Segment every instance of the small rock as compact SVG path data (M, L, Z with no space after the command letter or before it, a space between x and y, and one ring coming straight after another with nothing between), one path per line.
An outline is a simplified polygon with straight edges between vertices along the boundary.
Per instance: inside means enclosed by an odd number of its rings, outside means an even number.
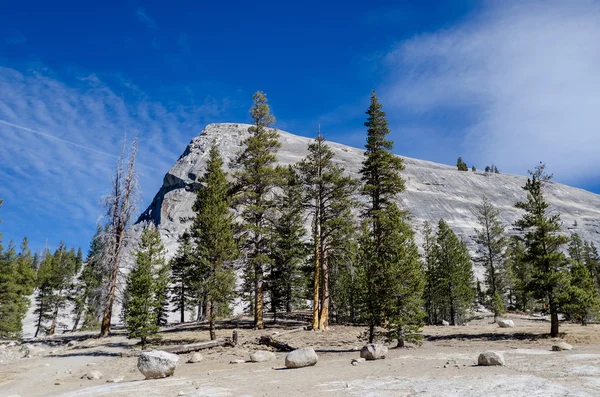
M501 366L505 365L505 361L503 356L499 353L491 351L487 351L480 354L478 358L478 366Z
M7 346L9 347L13 347L17 345L15 341L10 341L12 342L9 342Z
M367 360L371 360L384 359L388 351L388 348L381 344L377 344L371 343L363 347L360 353L360 357Z
M552 351L560 351L567 350L569 351L573 349L573 346L563 341L560 341L552 345Z
M230 364L241 364L246 363L246 360L238 359L230 361Z
M55 382L55 385L59 386L57 385L62 385L62 382Z
M67 343L68 348L69 347L74 347L78 345L79 343L79 342L75 340L72 340Z
M195 352L190 355L187 361L187 363L197 363L203 360L203 357L201 353L197 352Z
M444 326L449 326L450 324L448 321L444 320L442 320L441 325Z
M444 365L443 368L448 368L448 366L446 365Z
M318 357L315 351L309 347L298 349L291 352L286 356L285 361L285 366L288 368L300 368L310 366L314 366L318 361Z
M265 362L270 360L274 360L276 357L274 353L270 351L263 350L259 350L254 352L250 355L250 361L256 363L261 362Z
M151 351L140 354L137 366L138 370L148 379L154 379L172 376L179 362L179 357L178 355L162 351L155 351Z
M88 372L81 378L86 378L89 380L95 380L102 379L103 375L100 371L94 370L92 370Z
M98 365L94 362L91 362L86 365L89 367Z
M184 396L187 394L183 391L179 391L178 396Z
M512 320L504 319L499 319L497 322L499 327L502 328L512 328L514 327L514 323Z
M107 383L119 383L123 381L124 377L122 376L115 376L107 380Z

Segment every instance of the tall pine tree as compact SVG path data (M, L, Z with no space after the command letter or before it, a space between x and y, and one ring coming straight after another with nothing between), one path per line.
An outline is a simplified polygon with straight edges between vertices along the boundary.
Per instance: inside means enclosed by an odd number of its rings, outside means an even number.
M410 249L398 252L399 247L389 245L387 239L393 236L405 246L414 245L412 232L406 221L406 215L399 211L395 203L398 194L404 190L404 181L399 173L404 169L403 160L392 153L393 142L387 139L389 131L386 115L373 90L370 106L366 113L368 117L364 125L368 128L365 156L360 172L363 184L361 193L369 199L364 215L366 224L361 242L362 261L364 282L368 325L369 342L373 342L375 335L375 326L395 322L405 327L409 324L398 313L405 311L411 311L415 308L414 302L422 297L422 279L418 277L410 280L417 285L402 285L403 292L390 293L384 286L393 285L397 276L394 270L402 265L411 268L410 274L419 273L413 266L420 268L418 257L414 258ZM389 216L394 220L391 224Z
M171 302L173 306L173 312L179 312L180 323L184 323L186 310L193 309L197 306L198 302L196 302L198 295L198 283L194 275L194 271L197 267L194 252L194 247L190 233L186 231L179 237L178 242L179 243L177 252L170 262L172 282L171 291Z
M300 162L298 166L304 187L304 201L312 217L312 239L314 267L313 300L313 329L324 329L328 328L331 297L331 288L330 269L336 260L339 266L343 266L343 261L338 260L347 252L345 248L349 240L348 236L354 226L351 213L352 203L351 197L356 188L356 181L345 175L343 168L333 163L334 153L326 143L325 139L320 131L315 140L308 145L308 156Z
M207 313L211 341L216 339L215 324L217 318L230 313L230 305L235 296L235 274L232 262L238 257L239 253L234 237L234 230L233 215L230 209L230 199L228 195L228 184L226 174L223 170L223 161L217 147L213 146L210 151L206 172L202 178L201 183L194 206L196 214L192 228L192 233L195 243L195 249L203 291L207 304ZM262 312L259 317L262 322Z
M504 307L502 299L505 293L506 284L505 259L505 253L507 245L507 240L505 236L505 230L499 218L499 212L493 205L487 197L484 197L480 205L477 210L477 217L480 228L477 232L476 238L479 256L476 261L480 263L485 267L485 280L487 287L486 293L487 297L485 305L494 312L494 323L497 319L497 317L503 313Z
M561 229L560 215L556 213L551 213L549 206L544 196L544 188L553 176L545 173L545 164L540 163L533 171L529 171L530 176L523 188L527 193L527 201L515 203L515 207L526 212L514 224L525 231L524 241L526 249L526 259L532 266L533 271L529 289L533 292L535 297L542 300L549 308L551 319L551 327L550 334L553 338L559 335L559 322L558 315L559 309L558 294L561 288L568 285L567 259L562 251L562 247L569 239L560 233Z
M275 123L275 117L271 114L266 95L258 90L253 96L254 103L250 110L253 121L253 126L249 128L250 136L244 141L245 149L238 154L232 165L237 170L234 175L235 182L233 190L235 194L233 204L240 210L242 232L240 236L247 268L245 272L253 289L254 300L253 304L255 328L260 329L264 328L263 317L264 294L263 287L265 267L273 262L273 254L269 250L269 242L273 229L270 220L275 209L273 193L280 180L280 175L275 166L277 159L276 154L281 145L279 141L279 133L274 129L269 128Z

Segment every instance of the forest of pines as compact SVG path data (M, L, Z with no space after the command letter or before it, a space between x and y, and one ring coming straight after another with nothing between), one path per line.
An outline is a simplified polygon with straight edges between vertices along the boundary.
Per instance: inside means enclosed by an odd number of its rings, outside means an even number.
M255 92L250 113L253 122L247 139L226 170L217 146L210 147L205 172L198 180L192 225L179 238L179 247L173 259L167 262L159 231L154 224L145 225L140 238L134 238L131 222L137 200L137 182L134 168L138 141L127 151L124 146L113 180L112 190L105 200L106 222L98 226L87 256L62 244L52 253L49 248L32 255L26 237L18 250L12 241L4 248L0 235L0 338L21 338L25 315L33 304L35 336L50 335L61 330L96 329L102 337L110 334L115 304L120 304L122 320L130 338L139 338L143 348L165 323L169 310L176 312L179 321L207 321L211 340L216 338L216 320L231 315L234 303L240 304L253 318L255 329L264 329L266 315L274 322L284 313L309 311L313 330L327 330L331 323L363 325L365 339L395 341L400 348L408 341L419 341L422 325L464 324L475 307L487 307L497 320L508 310L546 313L551 318L550 336L558 336L560 319L584 324L599 319L600 255L592 243L561 231L560 214L550 209L543 192L551 177L541 163L528 173L523 200L514 204L523 214L513 225L502 224L499 211L486 196L477 207L476 252L472 258L465 243L442 218L436 225L422 224L422 246L417 246L409 209L398 206L405 188L403 159L395 155L386 114L373 90L366 118L366 148L358 180L353 178L340 167L321 130L308 146L308 155L298 163L285 167L278 165L279 134L265 93ZM474 278L473 261L481 265L485 271L481 281ZM511 227L522 230L522 236L510 235L505 231ZM468 167L459 157L457 168L466 172ZM60 320L68 315L71 319L69 329Z

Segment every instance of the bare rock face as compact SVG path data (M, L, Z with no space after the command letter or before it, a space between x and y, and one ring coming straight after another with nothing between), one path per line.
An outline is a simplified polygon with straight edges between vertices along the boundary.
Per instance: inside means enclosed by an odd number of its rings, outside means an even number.
M404 157L405 169L402 175L406 181L406 191L398 197L399 206L412 214L411 221L417 232L417 243L421 243L421 231L424 220L436 225L440 219L444 219L452 229L466 241L471 252L476 253L475 230L478 226L475 211L485 194L500 211L501 220L510 234L521 234L520 230L511 225L523 213L514 207L515 202L525 200L526 196L522 188L527 177L505 174L488 173L477 171L460 172L456 167ZM177 237L191 225L192 209L199 178L203 175L210 148L213 144L217 145L223 157L226 168L242 147L242 143L249 135L247 124L209 124L200 135L193 139L175 164L164 177L163 184L150 205L140 217L138 223L153 221L159 227L162 239L170 257L177 251ZM583 190L551 182L545 193L552 211L560 214L564 232L578 232L583 239L600 244L600 196ZM311 139L280 131L281 148L277 154L281 165L297 163L307 154L307 146ZM334 160L345 169L348 174L357 177L364 157L363 150L335 143L328 142L335 155ZM484 269L476 266L475 273L480 279ZM398 145L395 150L402 151L402 147Z
M503 356L499 353L491 351L487 351L480 354L478 358L478 366L501 366L505 365L505 361Z
M309 347L297 349L291 352L286 356L285 360L285 364L286 368L300 368L304 367L313 366L318 362L318 357L314 349Z
M137 366L138 370L148 379L162 378L172 376L178 364L179 358L180 357L175 354L162 351L150 351L140 354Z
M373 360L384 359L388 352L388 348L385 346L380 344L370 343L363 347L360 353L360 357L369 360Z

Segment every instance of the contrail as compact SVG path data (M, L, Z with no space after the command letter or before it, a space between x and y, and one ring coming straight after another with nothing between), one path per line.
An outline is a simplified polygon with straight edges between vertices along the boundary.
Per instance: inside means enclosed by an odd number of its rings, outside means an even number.
M63 139L57 137L50 134L35 130L25 127L8 122L4 120L0 119L0 124L8 125L8 126L12 127L26 131L41 135L45 137L71 145L85 150L107 156L114 158L118 158L118 156L79 144Z

